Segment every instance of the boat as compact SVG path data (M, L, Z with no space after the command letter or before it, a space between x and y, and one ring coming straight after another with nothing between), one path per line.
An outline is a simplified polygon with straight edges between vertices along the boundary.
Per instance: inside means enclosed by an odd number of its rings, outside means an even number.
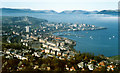
M90 35L90 39L93 39L92 35L91 37Z
M109 40L111 40L111 37L109 37Z

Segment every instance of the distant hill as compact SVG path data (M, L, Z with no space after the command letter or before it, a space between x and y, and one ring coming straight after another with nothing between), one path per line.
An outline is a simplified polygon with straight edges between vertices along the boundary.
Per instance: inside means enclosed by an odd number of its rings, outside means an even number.
M26 25L39 24L43 22L49 22L47 20L43 19L39 19L31 17L25 16L17 17L13 17L9 16L11 17L7 16L3 16L2 18L2 22L5 26L5 24L8 25L17 25L15 24L20 25Z
M103 10L97 13L98 14L103 14L114 15L118 15L118 10Z
M99 11L90 11L78 10L70 10L72 11L68 10L63 11L60 13L64 14L94 14L98 12Z
M0 11L1 9L3 13L40 13L53 14L58 13L56 11L52 10L37 10L25 9L17 9L5 8L1 8Z
M2 13L37 13L50 14L103 14L114 15L118 15L118 10L108 10L96 11L92 11L78 10L66 10L59 13L53 10L38 10L24 9L18 9L4 8L0 8L1 11L2 9Z
M81 10L73 10L71 11L68 10L60 12L63 14L90 14L90 12Z

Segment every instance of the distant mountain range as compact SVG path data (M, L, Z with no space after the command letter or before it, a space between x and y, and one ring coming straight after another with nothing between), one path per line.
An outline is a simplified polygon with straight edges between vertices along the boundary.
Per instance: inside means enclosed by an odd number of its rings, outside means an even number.
M72 11L68 10L66 10L59 13L64 14L93 14L99 12L97 11L90 11L78 10L70 10Z
M37 10L25 9L17 9L5 8L0 8L1 11L2 9L2 13L42 13L49 14L53 14L58 13L56 11L52 10Z
M114 15L118 15L119 11L118 13L118 10L109 10L95 11L91 11L77 10L67 10L60 12L59 13L53 10L38 10L24 9L19 9L5 8L0 8L1 11L2 9L2 13L37 13L50 14L103 14Z

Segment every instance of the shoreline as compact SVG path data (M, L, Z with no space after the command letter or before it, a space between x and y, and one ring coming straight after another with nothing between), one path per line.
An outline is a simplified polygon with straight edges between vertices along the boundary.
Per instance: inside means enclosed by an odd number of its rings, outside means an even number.
M59 33L65 32L71 32L69 31L64 31L60 32L62 31L59 32L55 31L56 32L52 32L52 36L53 35L60 37L70 39L67 37L63 37L67 35L64 35L64 33L63 34L63 36L55 35L55 33ZM76 48L75 47L77 47L75 46L79 44L75 43L77 44L74 46L74 49L77 53L78 52L81 50L76 50ZM109 57L118 56L117 53L116 55L107 56L105 57ZM91 53L96 54L94 52L81 52L84 53ZM103 55L106 56L104 54L97 54L97 55L94 56ZM76 41L72 39L71 39L70 40L77 42ZM97 31L96 29L95 31ZM70 34L69 36L71 36ZM90 29L90 31L91 31L91 30ZM74 32L74 31L73 30L73 32ZM75 36L75 35L74 34L74 36Z

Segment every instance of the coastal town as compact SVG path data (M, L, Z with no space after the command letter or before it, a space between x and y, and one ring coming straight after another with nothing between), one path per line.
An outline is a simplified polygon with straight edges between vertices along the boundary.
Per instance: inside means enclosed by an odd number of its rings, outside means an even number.
M2 32L3 38L3 42L6 42L2 44L2 51L0 51L0 53L3 58L2 63L3 63L2 66L3 71L13 72L16 71L58 71L119 71L120 66L119 62L115 62L110 60L109 57L106 57L102 55L98 56L94 56L93 54L85 53L80 53L80 50L78 53L74 48L74 47L76 44L76 42L70 39L58 36L53 35L53 33L57 32L70 31L85 31L89 30L93 31L96 30L100 30L107 29L104 27L97 27L94 25L82 24L64 23L50 23L46 21L47 22L43 22L39 23L42 25L35 25L33 26L31 22L28 22L32 25L24 25L26 26L20 25L7 25L3 26L3 30ZM28 21L28 19L29 18L25 17L24 21Z

